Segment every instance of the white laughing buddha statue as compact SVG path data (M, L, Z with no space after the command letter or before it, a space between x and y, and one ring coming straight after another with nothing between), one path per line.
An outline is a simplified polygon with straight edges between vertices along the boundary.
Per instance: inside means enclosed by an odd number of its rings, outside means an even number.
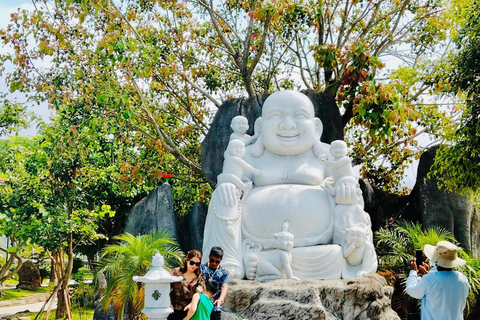
M325 155L329 154L329 145L320 142L323 126L319 118L315 117L313 104L309 98L300 92L286 90L274 93L265 100L262 110L262 116L257 120L255 125L257 140L246 148L244 161L261 173L254 175L245 169L241 185L238 178L225 170L217 178L218 183L211 200L205 226L203 252L210 252L211 247L220 246L224 251L222 266L229 270L231 277L244 278L246 272L252 277L248 262L244 264L244 257L250 253L277 249L275 236L287 221L289 226L288 231L294 235L291 265L293 276L302 279L336 279L353 277L359 274L376 272L377 260L375 253L363 256L370 262L349 264L343 253L345 242L346 229L360 225L364 226L368 229L366 241L371 243L371 224L368 214L363 211L363 200L355 178L349 179L339 185L331 178L331 169L325 166ZM334 196L325 190L334 183L336 192ZM250 182L254 183L252 190L244 190L243 185ZM369 266L368 270L361 269L362 267Z

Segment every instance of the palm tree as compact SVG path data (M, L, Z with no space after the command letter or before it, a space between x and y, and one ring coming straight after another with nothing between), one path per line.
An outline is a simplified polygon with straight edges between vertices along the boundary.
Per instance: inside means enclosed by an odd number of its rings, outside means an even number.
M142 276L150 269L152 256L159 252L164 257L165 261L164 267L168 270L174 265L181 263L183 254L179 248L177 243L168 232L158 232L153 234L135 236L131 234L127 233L114 237L119 243L105 247L101 254L99 263L100 271L104 273L107 280L107 287L101 298L101 302L105 312L111 304L115 313L119 319L123 319L126 312L129 319L142 319L141 311L144 303L144 289L143 284L134 282L132 276Z
M459 257L466 260L466 264L458 268L458 271L462 272L467 278L469 283L470 289L469 295L467 299L467 310L471 310L475 305L479 296L480 290L480 260L465 252L462 249L459 253Z
M436 227L425 230L423 230L420 224L407 221L401 221L388 228L381 228L375 234L376 247L379 261L379 270L391 270L400 273L408 273L410 266L411 259L415 254L415 249L423 249L425 244L435 244L439 241L448 241L456 243L452 234L446 229Z

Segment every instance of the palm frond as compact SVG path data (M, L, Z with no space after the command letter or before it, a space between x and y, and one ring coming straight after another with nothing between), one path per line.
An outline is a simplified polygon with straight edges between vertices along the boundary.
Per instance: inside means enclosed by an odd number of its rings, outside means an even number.
M168 232L160 231L152 234L136 236L127 233L114 237L119 242L107 247L100 253L99 270L104 272L107 282L107 287L102 298L102 306L108 308L109 305L113 305L115 313L119 319L123 319L126 307L130 316L136 319L141 317L140 313L143 306L143 300L139 301L143 289L142 285L137 283L132 280L133 276L141 276L145 274L151 266L151 261L154 254L159 253L164 256L165 262L164 266L168 271L174 263L181 262L183 255L176 242Z

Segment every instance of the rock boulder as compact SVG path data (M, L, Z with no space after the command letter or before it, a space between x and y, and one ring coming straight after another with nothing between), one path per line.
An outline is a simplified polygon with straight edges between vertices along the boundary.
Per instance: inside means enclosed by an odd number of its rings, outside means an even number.
M208 208L207 208L206 204L200 201L196 201L191 210L187 215L183 216L175 215L176 223L176 239L178 240L180 247L185 253L192 249L202 250L203 240L203 232Z
M403 215L407 220L420 222L424 228L439 227L451 231L464 249L472 252L475 256L480 257L480 212L478 207L466 197L454 193L439 189L438 182L435 178L427 179L427 176L433 163L438 146L431 148L422 154L418 167L417 178L415 186L408 198L408 204L405 209Z
M40 272L33 262L27 259L22 265L18 272L18 280L19 282L17 287L20 289L34 291L36 290L36 288L41 286L42 279L40 273Z
M202 202L195 203L191 212L187 215L180 217L174 213L174 203L172 189L168 182L156 187L156 188L134 206L128 216L126 226L124 231L136 235L149 234L160 230L167 231L174 236L183 251L186 252L193 248L201 250L203 242L203 233L207 211L207 206Z
M262 282L243 280L232 280L229 286L229 292L225 301L223 319L238 319L259 320L268 319L289 320L326 319L324 320L351 319L366 320L385 319L392 320L401 318L391 309L391 299L394 287L388 286L384 278L376 274L371 274L367 276L352 279L340 280L303 280L299 281L282 279L269 282Z
M129 215L127 221L126 226L124 231L136 235L147 234L162 230L167 230L176 235L175 215L173 208L173 200L172 187L167 183L161 184L163 185L158 186L146 197L141 200L134 206Z
M192 249L196 249L202 251L203 245L203 233L207 214L208 208L206 204L200 201L196 201L191 211L187 216L188 218L188 225L189 229L190 239L189 247Z

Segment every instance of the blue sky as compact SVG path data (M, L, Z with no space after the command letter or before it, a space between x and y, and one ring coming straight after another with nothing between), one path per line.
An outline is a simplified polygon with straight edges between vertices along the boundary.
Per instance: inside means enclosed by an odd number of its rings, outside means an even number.
M34 7L31 0L0 0L0 29L5 29L10 22L10 14L17 11L18 7L29 9ZM30 110L34 112L43 119L47 120L50 114L50 112L45 104L31 106ZM20 131L19 135L35 135L37 131L35 127L33 127ZM0 76L0 92L5 93L9 91L5 84L3 76ZM25 100L22 95L18 94L13 95L9 94L8 98L12 100L16 99L17 101L21 102ZM0 42L0 53L4 53L7 49ZM6 67L6 72L12 69L7 66Z
M1 0L0 3L0 7L6 8L10 8L18 6L24 4L30 4L32 3L31 0Z

